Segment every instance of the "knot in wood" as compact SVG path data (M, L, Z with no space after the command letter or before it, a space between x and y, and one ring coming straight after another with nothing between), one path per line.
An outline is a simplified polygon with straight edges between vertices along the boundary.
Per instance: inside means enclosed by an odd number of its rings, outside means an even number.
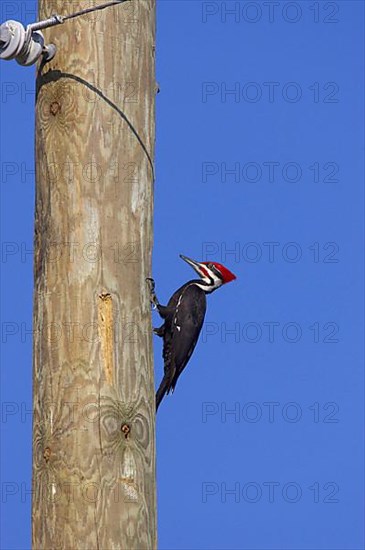
M48 463L49 460L51 455L51 449L48 447L47 446L44 450L43 456L46 462Z
M53 101L50 106L50 113L54 116L56 116L59 111L60 111L61 107L58 101Z
M124 434L126 439L128 439L129 435L131 431L131 429L129 425L125 423L121 425L121 430Z

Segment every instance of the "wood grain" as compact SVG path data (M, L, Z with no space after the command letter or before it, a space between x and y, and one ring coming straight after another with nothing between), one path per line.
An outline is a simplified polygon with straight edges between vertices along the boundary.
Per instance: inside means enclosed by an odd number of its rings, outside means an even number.
M53 61L40 70L37 80L36 124L36 168L37 172L35 238L33 479L32 529L33 549L137 550L156 548L155 445L154 387L151 320L148 290L145 280L151 273L155 91L155 0L138 0L73 20L45 32L47 40L56 44L57 54ZM54 13L64 14L89 6L90 2L40 0L38 17L45 18Z

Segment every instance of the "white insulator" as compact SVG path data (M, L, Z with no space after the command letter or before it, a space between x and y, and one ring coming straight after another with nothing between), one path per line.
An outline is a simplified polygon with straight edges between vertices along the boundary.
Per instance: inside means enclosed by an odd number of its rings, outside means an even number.
M26 33L27 35L26 41L23 49L16 58L16 60L20 65L27 66L34 64L42 55L44 47L44 39L43 34L39 31L32 32L27 29Z
M23 47L25 42L26 36L26 32L22 24L16 21L11 20L2 24L0 28L0 35L2 38L0 52L0 59L10 60L15 58L19 54ZM7 42L3 43L3 37L6 36Z
M30 25L25 29L23 25L16 21L11 20L4 23L0 26L0 59L8 60L15 59L21 65L28 66L34 64L42 55L47 62L55 55L55 46L51 45L45 46L44 36L40 30L33 30Z

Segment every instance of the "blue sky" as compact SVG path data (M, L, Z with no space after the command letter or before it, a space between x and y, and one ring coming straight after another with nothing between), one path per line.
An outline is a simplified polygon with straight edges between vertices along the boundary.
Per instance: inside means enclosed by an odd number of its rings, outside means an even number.
M364 7L362 2L212 2L163 0L158 3L157 78L161 90L157 97L157 133L155 205L154 276L162 303L194 273L179 258L179 254L222 262L237 275L237 280L209 296L206 320L198 346L172 397L167 397L160 408L157 421L157 452L159 549L356 550L363 548L363 398L363 280L363 181L363 77ZM14 484L3 486L3 549L30 548L31 415L31 356L32 258L34 187L33 162L34 70L1 62L2 335L2 481ZM34 20L34 2L3 2L1 19ZM161 342L155 339L156 385L162 374Z

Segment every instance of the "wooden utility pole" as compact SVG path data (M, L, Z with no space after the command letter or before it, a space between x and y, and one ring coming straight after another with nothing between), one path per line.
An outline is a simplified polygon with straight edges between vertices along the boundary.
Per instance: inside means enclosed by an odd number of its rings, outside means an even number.
M155 458L155 407L150 304L145 278L151 275L153 188L155 77L155 0L132 0L126 3L68 21L45 32L46 41L56 43L57 55L38 73L36 112L36 169L37 173L35 239L34 364L33 477L33 548L49 550L133 550L156 549ZM43 19L55 13L66 14L99 3L87 1L39 0L39 18Z

